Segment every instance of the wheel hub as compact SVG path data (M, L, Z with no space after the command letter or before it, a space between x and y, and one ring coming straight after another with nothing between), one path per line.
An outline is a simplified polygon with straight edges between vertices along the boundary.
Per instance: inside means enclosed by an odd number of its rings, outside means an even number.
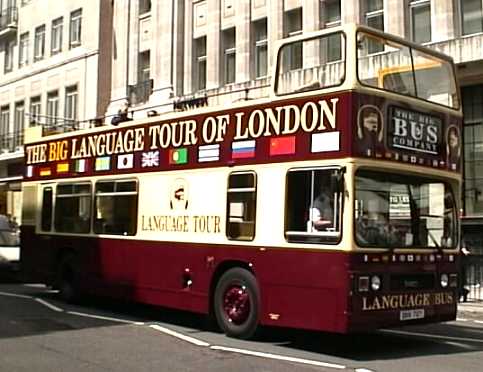
M237 325L239 325L246 321L250 313L250 297L247 291L245 286L235 285L229 288L225 293L223 300L223 307L225 313L229 319L229 321Z

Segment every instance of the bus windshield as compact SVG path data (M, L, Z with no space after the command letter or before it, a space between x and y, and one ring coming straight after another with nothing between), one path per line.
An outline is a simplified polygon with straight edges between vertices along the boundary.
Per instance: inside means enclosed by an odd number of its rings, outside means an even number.
M359 32L357 45L358 71L358 78L362 84L384 90L419 98L453 108L459 108L459 103L455 76L452 64L448 61L414 48L364 32Z
M361 169L356 173L355 184L355 234L358 245L362 247L393 248L455 248L457 240L456 206L450 186L443 182L423 177L384 173L365 169Z

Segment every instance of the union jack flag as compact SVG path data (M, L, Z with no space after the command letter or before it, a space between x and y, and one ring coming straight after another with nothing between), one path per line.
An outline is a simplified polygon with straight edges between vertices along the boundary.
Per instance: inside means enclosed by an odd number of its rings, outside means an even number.
M149 151L151 152L146 152L142 153L142 167L150 167L159 166L159 151Z

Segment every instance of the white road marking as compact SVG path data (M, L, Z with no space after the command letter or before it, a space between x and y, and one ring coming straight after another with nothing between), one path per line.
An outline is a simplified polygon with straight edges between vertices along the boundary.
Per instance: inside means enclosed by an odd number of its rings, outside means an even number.
M474 342L479 343L483 343L483 340L479 339L458 337L448 336L439 335L414 332L395 330L381 330L378 332L406 335L421 337L426 338L437 339L453 341Z
M16 294L5 292L0 292L0 295L8 297L22 298L25 299L33 299L33 297L31 296Z
M164 327L157 325L150 325L150 328L154 329L161 332L172 336L177 338L188 342L198 346L208 347L210 344L192 337L176 332Z
M64 309L58 307L49 303L46 301L39 298L34 298L35 301L45 306L54 311L59 312L64 312Z
M474 322L479 324L483 324L483 321L478 320L474 320Z
M105 320L122 323L137 325L143 325L146 323L142 322L139 322L123 319L111 317L97 315L78 312L72 311L67 311L66 313L73 315L77 315L78 316L91 318Z
M468 320L469 319L463 318L456 318L456 321L467 322Z
M210 349L230 352L259 357L270 359L292 362L309 365L338 369L346 369L346 366L335 364L300 358L292 357L268 353L252 351L242 349L234 348L219 346L210 346Z
M368 369L362 368L357 368L356 367L355 372L375 372L373 371Z

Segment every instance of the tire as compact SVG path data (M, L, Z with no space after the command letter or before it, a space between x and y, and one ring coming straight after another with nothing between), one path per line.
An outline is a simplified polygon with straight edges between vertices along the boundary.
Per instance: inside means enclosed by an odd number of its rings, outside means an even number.
M57 279L57 283L56 287L58 288L60 297L64 302L71 303L78 303L81 297L74 269L74 261L73 257L69 256L61 260L58 269Z
M227 336L242 339L248 339L254 335L258 327L260 308L260 298L258 285L256 279L252 273L242 268L233 268L224 273L217 284L214 296L214 312L218 325Z

